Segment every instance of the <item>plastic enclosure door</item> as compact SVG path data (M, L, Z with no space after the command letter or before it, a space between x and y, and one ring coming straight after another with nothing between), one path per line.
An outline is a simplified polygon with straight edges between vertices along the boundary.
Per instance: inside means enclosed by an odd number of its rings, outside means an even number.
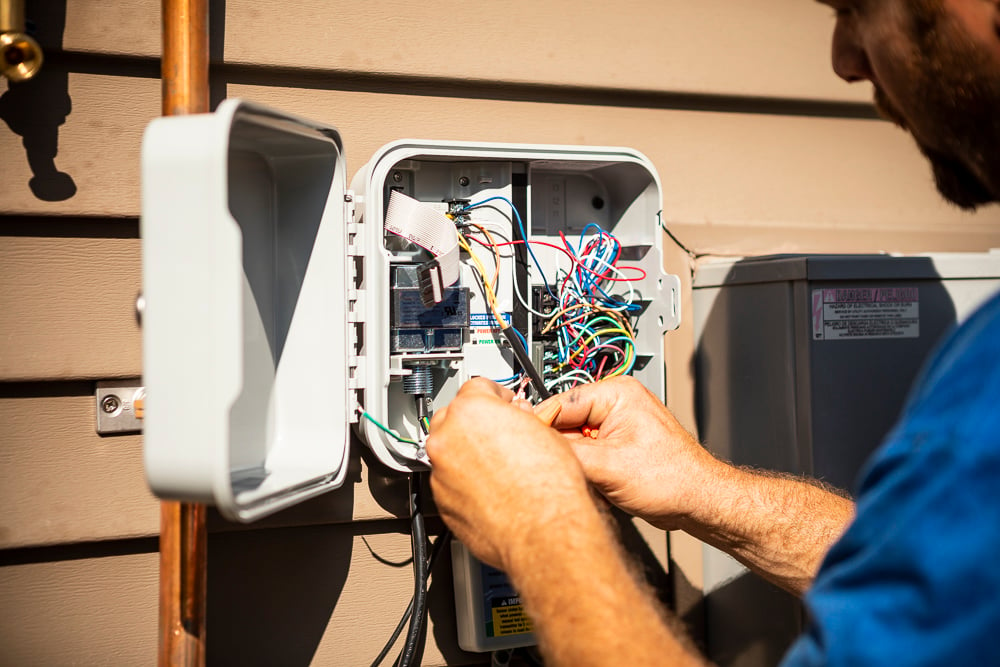
M143 337L143 364L147 398L144 453L147 478L154 493L163 498L214 504L228 518L248 522L340 486L346 476L349 433L346 228L345 176L340 137L336 130L238 100L227 100L214 113L155 119L145 133L142 156Z

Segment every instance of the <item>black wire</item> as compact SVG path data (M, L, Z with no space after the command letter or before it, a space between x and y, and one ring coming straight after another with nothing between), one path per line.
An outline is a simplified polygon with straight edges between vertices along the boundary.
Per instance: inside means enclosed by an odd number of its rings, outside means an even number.
M413 603L406 640L402 651L396 663L397 667L410 667L422 648L421 638L426 636L422 632L427 612L427 589L428 571L425 564L428 557L427 547L428 543L422 508L422 484L423 474L414 472L410 477L411 542L413 555L414 575L414 590Z
M406 625L412 612L414 601L412 597L408 605L392 634L380 653L373 662L371 667L379 667L385 659ZM443 550L449 544L452 537L450 530L445 530L434 542L427 564L427 570L429 575L431 573L439 555Z
M684 252L694 259L700 257L695 252L691 250L683 243L667 228L662 219L662 211L657 212L658 225L676 245Z
M548 398L553 394L547 390L539 373L532 362L530 357L516 333L512 333L512 327L508 326L501 329L501 331L509 343L515 356L522 368L528 375L539 398L543 400Z

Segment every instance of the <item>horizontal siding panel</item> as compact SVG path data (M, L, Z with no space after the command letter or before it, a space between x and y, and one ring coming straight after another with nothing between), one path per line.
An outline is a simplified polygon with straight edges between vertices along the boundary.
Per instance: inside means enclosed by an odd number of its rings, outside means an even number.
M338 126L345 141L349 172L358 169L378 147L397 138L413 138L631 146L649 156L661 174L669 223L782 225L792 240L815 226L885 227L902 233L946 224L957 236L1000 220L996 208L975 217L944 205L933 190L929 169L907 135L882 121L470 99L231 84L227 92ZM139 210L139 155L142 127L159 113L159 81L149 79L71 73L68 83L74 109L59 129L59 153L54 163L76 181L76 195L59 202L39 200L28 187L31 172L19 137L0 125L0 152L9 157L4 169L9 176L0 183L0 213L135 216Z
M27 237L0 237L0 381L51 379L133 377L141 375L141 337L135 314L135 301L141 287L139 239L77 238L43 238Z
M369 665L393 630L412 593L412 569L405 563L409 555L409 537L403 530L406 522L392 522L388 529L377 524L360 526L310 527L213 535L209 542L208 664L273 665ZM155 662L157 636L158 554L152 552L0 565L0 644L5 665L149 665ZM447 561L435 569L430 600L430 627L423 665L483 664L483 657L459 651L454 634L454 600Z
M354 0L334 3L315 0L293 3L263 3L250 0L228 0L213 7L225 7L225 18L214 17L216 54L223 52L225 63L357 73L558 86L841 101L869 101L869 86L850 87L835 77L828 62L834 18L828 9L800 0L772 0L754 3L733 3L726 0L668 1L626 0L610 8L602 2L516 0L499 6L431 0L402 12L397 4ZM159 4L151 0L91 0L69 3L63 49L154 57L160 54Z
M0 548L18 547L155 535L159 530L159 508L146 485L142 464L141 437L136 435L101 438L95 432L94 398L90 396L0 398L0 467L4 472L4 481L0 488L0 503L5 508L0 517Z
M158 553L2 566L0 570L0 644L5 665L150 665L155 663L157 643L158 575Z
M0 213L56 214L60 215L137 216L139 209L139 159L142 134L149 121L160 115L160 80L151 78L69 74L67 83L42 84L44 75L40 74L38 79L18 90L30 91L3 102L23 109L14 127L0 124L0 155L4 156L4 177L0 186ZM25 144L29 145L36 164L30 166ZM55 175L56 170L67 175L71 182ZM49 75L66 75L53 68Z
M139 435L101 437L96 434L94 398L89 395L68 396L0 397L0 466L4 480L0 487L0 549L152 536L159 533L159 507L146 485L142 457L142 441ZM229 523L213 513L210 530L222 532L278 526L324 524L385 519L407 515L407 479L359 454L364 446L356 442L345 487L248 526Z

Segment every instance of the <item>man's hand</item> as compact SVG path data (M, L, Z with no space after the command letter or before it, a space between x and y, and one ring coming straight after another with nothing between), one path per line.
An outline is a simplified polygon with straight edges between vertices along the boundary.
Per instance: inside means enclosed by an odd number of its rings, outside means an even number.
M658 527L669 530L681 527L683 520L702 504L701 495L708 491L722 464L711 456L678 422L662 403L637 381L629 377L621 377L579 387L554 397L536 407L536 412L549 411L554 402L561 406L553 425L569 437L587 476L608 500L627 512L645 519ZM596 438L581 436L580 431L584 426L594 430Z
M696 665L702 662L686 640L671 633L649 591L635 581L612 531L592 501L584 472L566 437L546 425L529 410L512 404L513 393L485 380L472 380L463 386L454 400L433 417L427 448L432 464L431 484L441 515L455 534L479 559L507 571L535 624L535 631L547 665L582 667L610 665ZM579 605L580 590L586 590L588 605Z
M459 539L484 562L505 569L509 550L525 549L539 532L558 527L560 532L573 525L581 513L594 511L583 470L564 437L538 420L531 412L512 404L513 393L487 380L475 379L463 385L453 401L433 416L427 450L432 464L431 485L439 511Z
M659 400L632 378L618 378L576 388L536 406L536 412L547 412L554 401L561 405L553 425L566 433L589 479L613 503L663 529L681 529L724 551L784 589L800 595L808 588L828 548L842 533L853 516L853 505L848 499L812 481L785 475L737 468L714 458L682 427ZM580 434L581 428L596 429L596 439Z

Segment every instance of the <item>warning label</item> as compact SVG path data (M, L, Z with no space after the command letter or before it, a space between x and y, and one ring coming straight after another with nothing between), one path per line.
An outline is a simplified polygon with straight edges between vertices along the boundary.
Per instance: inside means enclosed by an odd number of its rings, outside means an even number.
M833 288L812 290L813 339L818 340L909 338L919 338L919 287L873 287L869 288Z
M492 600L492 627L487 623L487 636L498 637L530 633L532 632L532 622L525 612L519 596L510 597L496 598Z
M470 316L470 343L473 345L489 345L496 346L502 337L501 331L492 313L472 313ZM511 318L511 313L501 313L506 324L510 324Z

